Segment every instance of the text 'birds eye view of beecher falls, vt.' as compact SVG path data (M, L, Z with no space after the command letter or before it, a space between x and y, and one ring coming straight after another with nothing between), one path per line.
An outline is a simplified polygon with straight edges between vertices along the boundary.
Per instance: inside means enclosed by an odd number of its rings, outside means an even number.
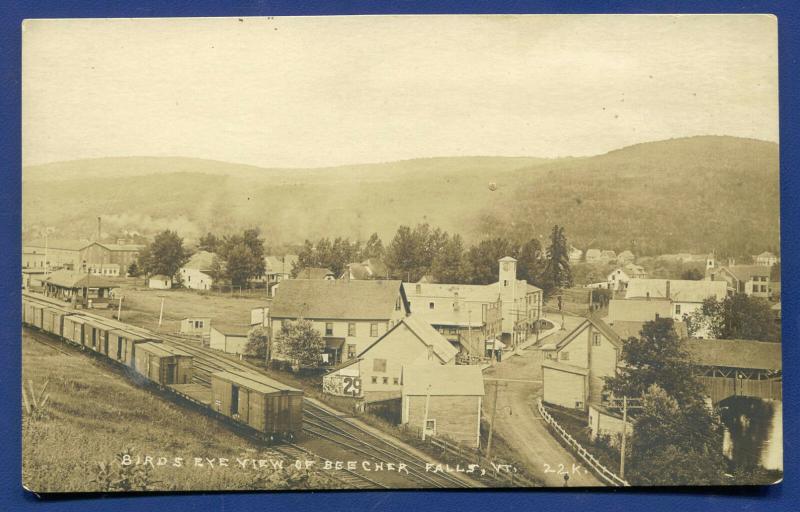
M22 25L22 486L34 494L156 491L390 489L771 485L783 479L777 19L768 15L434 15L127 19L30 19Z

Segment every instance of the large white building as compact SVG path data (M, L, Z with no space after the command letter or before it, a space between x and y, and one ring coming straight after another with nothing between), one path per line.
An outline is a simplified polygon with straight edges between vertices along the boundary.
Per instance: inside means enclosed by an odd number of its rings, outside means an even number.
M210 290L214 281L211 275L213 262L215 255L207 251L200 251L191 257L189 261L180 269L180 275L183 286L187 288L201 290Z
M479 323L486 320L487 308L494 307L500 302L502 319L500 331L505 341L516 342L524 341L532 331L535 323L541 316L543 293L541 289L517 278L517 260L511 257L504 257L499 260L499 280L495 283L484 285L445 284L431 283L412 283L404 284L406 296L412 313L436 326L437 318L441 317L443 312L458 312L458 317Z

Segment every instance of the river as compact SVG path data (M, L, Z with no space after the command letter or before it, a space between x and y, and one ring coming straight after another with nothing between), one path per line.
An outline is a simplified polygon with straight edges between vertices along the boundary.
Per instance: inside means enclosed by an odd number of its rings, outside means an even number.
M750 469L760 466L768 470L783 470L782 401L738 396L729 398L720 402L720 415L725 428L723 444L723 452L735 467Z

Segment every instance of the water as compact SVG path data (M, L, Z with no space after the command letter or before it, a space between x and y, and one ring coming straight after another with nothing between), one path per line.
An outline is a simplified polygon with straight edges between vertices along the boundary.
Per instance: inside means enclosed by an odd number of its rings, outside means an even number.
M725 428L723 444L723 453L735 466L750 469L760 466L768 470L783 470L782 427L782 401L738 396L729 398L720 402L720 415Z

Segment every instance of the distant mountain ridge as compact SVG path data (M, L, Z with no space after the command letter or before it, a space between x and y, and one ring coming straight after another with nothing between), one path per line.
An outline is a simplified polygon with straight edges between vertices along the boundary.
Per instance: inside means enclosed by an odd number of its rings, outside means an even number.
M398 225L428 222L464 236L470 241L500 234L519 238L546 235L552 223L565 225L570 242L581 248L596 247L647 253L681 250L757 253L766 248L777 250L779 239L779 184L778 145L771 142L721 136L702 136L637 144L598 156L552 159L520 157L441 157L315 169L272 169L200 159L144 157L96 159L26 167L23 172L23 228L32 231L53 225L62 237L93 233L96 216L102 216L107 230L131 229L146 232L173 226L189 239L207 231L223 232L246 226L258 226L273 243L299 243L305 238L345 236L364 239L377 230L387 244Z

